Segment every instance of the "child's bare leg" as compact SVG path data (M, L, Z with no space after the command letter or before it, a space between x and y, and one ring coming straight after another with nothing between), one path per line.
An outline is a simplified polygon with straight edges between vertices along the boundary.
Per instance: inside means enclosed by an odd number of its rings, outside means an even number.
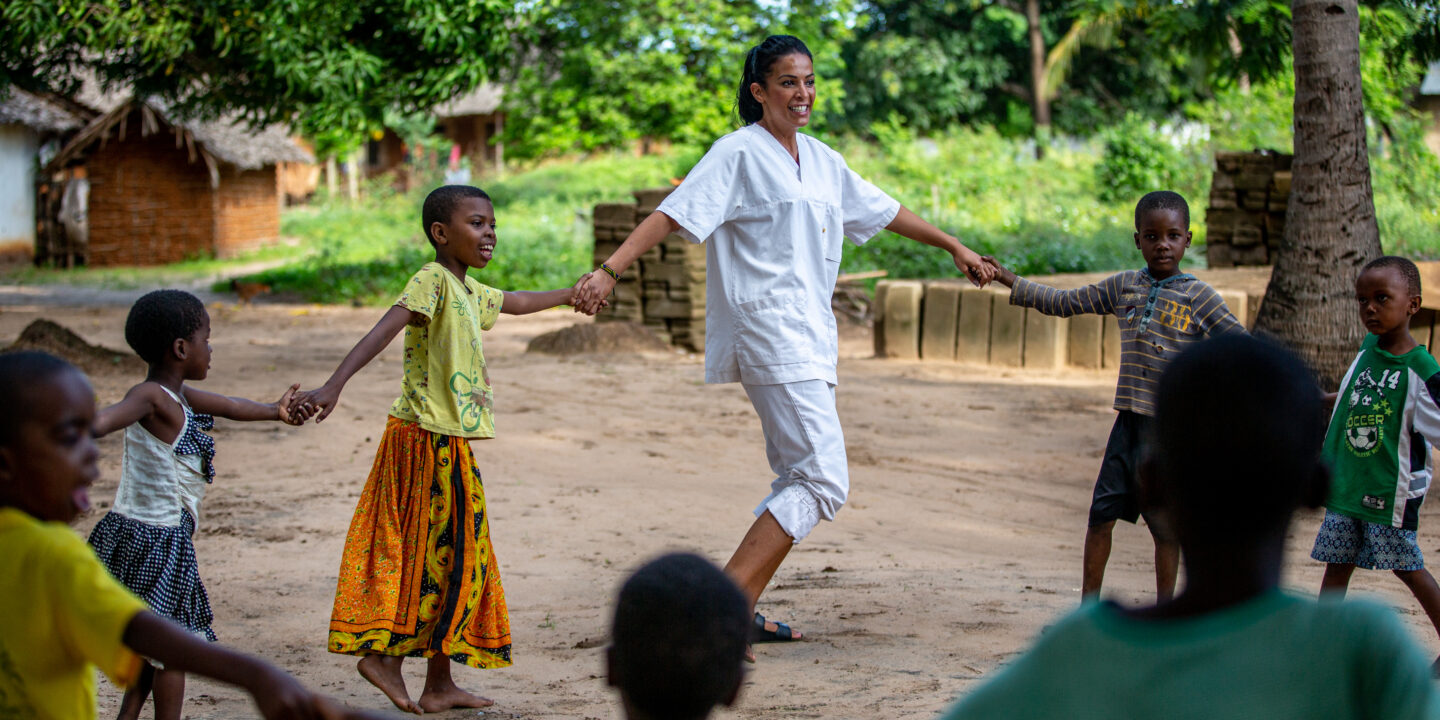
M1083 551L1082 580L1082 599L1098 595L1102 586L1105 570L1111 550L1113 529L1115 524L1114 520L1101 524L1088 527L1086 532Z
M156 669L154 678L153 690L155 713L155 720L180 720L184 703L185 673L174 670Z
M123 695L117 718L121 720L138 720L140 712L145 702L151 693L154 681L155 668L147 662L142 662L142 666L136 681Z
M1355 569L1355 565L1348 563L1327 563L1320 590L1321 595L1333 594L1338 598L1343 598L1348 588L1348 584Z
M409 698L401 672L403 657L379 655L366 655L357 663L357 670L366 680L379 689L401 710L421 715L421 707Z
M1155 538L1155 565L1158 602L1164 602L1173 598L1177 582L1180 558L1180 549L1178 543Z
M1430 620L1438 635L1440 635L1440 586L1428 570L1423 568L1413 571L1394 571L1394 574L1404 582L1421 605Z
M435 712L453 708L481 708L493 705L492 700L466 692L456 686L451 675L451 661L447 655L437 654L428 659L425 687L419 700L419 706L425 712Z

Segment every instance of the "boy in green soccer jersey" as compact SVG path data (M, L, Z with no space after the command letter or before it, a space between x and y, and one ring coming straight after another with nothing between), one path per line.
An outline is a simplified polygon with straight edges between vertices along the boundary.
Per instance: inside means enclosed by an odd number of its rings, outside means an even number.
M1440 437L1440 364L1410 335L1409 321L1421 306L1420 274L1414 263L1402 257L1384 256L1366 265L1355 283L1360 319L1369 332L1341 385L1324 444L1324 454L1334 470L1334 484L1311 556L1327 564L1320 591L1343 596L1355 567L1390 570L1407 585L1440 634L1440 587L1425 566L1416 535L1419 509L1433 477L1432 443Z

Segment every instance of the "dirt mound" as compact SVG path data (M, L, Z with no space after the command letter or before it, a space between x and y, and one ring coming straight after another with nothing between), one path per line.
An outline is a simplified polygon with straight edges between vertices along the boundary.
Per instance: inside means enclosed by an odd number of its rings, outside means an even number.
M129 352L119 352L100 346L90 344L69 329L49 320L37 319L24 329L15 343L6 348L5 352L28 350L44 351L65 359L91 375L121 373L142 377L147 367L141 359Z
M527 352L536 352L560 355L568 355L588 353L618 353L669 352L670 347L642 325L626 322L608 322L604 323L582 323L535 337L527 346Z

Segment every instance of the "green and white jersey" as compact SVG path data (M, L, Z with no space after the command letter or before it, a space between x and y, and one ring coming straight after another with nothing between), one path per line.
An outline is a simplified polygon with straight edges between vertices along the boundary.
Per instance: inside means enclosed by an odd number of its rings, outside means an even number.
M1369 334L1343 380L1322 451L1335 475L1327 509L1347 516L1383 525L1412 530L1417 529L1419 508L1430 485L1433 469L1431 445L1440 435L1440 365L1422 345L1398 357L1377 347L1378 336Z

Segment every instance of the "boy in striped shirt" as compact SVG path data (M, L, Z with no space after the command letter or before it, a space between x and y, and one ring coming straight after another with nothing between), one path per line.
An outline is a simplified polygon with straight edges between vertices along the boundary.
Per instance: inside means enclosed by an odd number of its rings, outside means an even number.
M1116 519L1134 523L1143 514L1155 543L1156 585L1160 602L1174 596L1180 550L1163 521L1140 507L1136 472L1144 453L1160 376L1170 361L1190 344L1205 337L1245 330L1213 288L1178 269L1191 240L1188 204L1182 196L1172 191L1156 191L1143 196L1135 208L1135 243L1146 263L1145 269L1121 272L1093 285L1063 291L1021 278L987 257L996 270L996 281L1011 288L1010 303L1062 317L1085 313L1117 316L1121 332L1121 364L1114 405L1118 414L1109 438L1093 495L1083 552L1082 597L1091 598L1100 592Z
M1359 316L1368 332L1341 385L1322 450L1335 475L1324 518L1311 557L1327 563L1320 591L1343 597L1355 567L1390 570L1408 587L1440 634L1440 586L1426 568L1417 540L1418 513L1433 476L1431 445L1440 434L1440 364L1409 332L1410 319L1421 307L1421 283L1418 269L1409 259L1387 255L1365 265L1356 282Z

